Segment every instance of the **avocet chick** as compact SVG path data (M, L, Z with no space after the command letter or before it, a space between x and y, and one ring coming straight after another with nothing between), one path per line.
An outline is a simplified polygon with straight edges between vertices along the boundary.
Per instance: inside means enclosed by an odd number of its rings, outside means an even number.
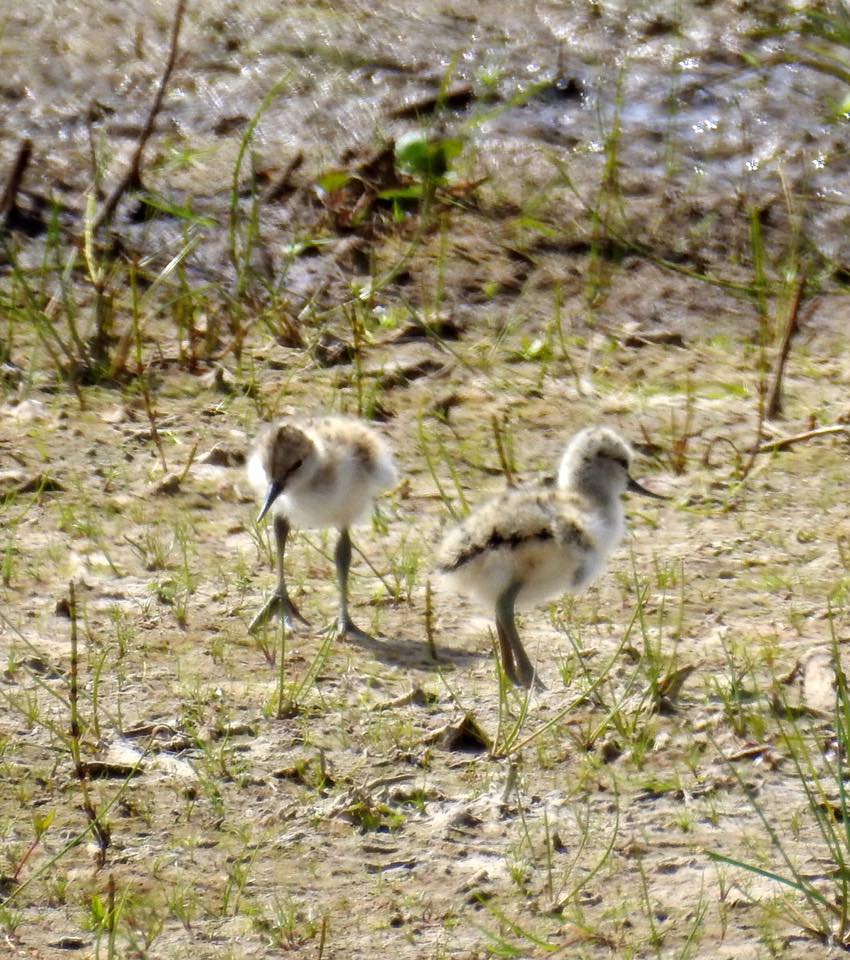
M348 607L348 581L352 550L349 527L368 515L377 494L397 483L398 474L391 452L383 439L361 421L343 416L283 420L272 425L261 435L248 462L248 480L264 501L257 523L269 512L273 514L277 557L278 581L276 591L253 620L249 628L252 632L277 614L291 628L296 620L308 625L290 597L286 585L284 561L286 542L292 525L302 528L338 527L340 535L334 552L340 599L337 627L340 634L363 635L350 618Z
M515 623L515 605L527 606L564 592L579 592L603 570L608 555L618 546L626 529L621 495L628 490L665 500L642 486L628 474L632 453L627 443L611 429L591 426L573 437L562 454L556 486L508 490L479 507L447 535L441 547L437 566L461 592L468 593L488 608L493 607L503 667L510 681L528 688L537 680L534 669L519 638Z

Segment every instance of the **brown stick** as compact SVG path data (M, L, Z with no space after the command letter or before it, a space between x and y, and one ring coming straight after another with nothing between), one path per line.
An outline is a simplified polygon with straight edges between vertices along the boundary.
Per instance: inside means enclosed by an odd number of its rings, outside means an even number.
M775 439L759 445L757 449L758 454L787 448L801 442L818 437L843 433L850 436L850 424L833 424L804 432Z
M262 197L263 201L267 203L276 201L292 190L290 183L290 178L295 171L300 167L303 161L303 154L300 150L289 162L281 174L273 179L268 186Z
M25 138L21 142L12 168L0 199L0 215L4 227L8 225L16 205L16 200L23 177L32 155L32 142L29 138Z
M504 436L502 431L502 427L495 413L491 418L491 423L500 464L503 473L508 486L513 488L516 484L512 469L512 465L509 458Z
M782 340L777 358L773 379L768 395L765 411L765 419L773 419L782 412L782 382L786 364L790 351L791 342L799 327L798 322L798 315L805 286L805 277L796 280L789 306Z
M142 186L141 172L143 153L147 142L153 132L155 121L163 103L164 95L176 62L179 47L178 42L187 0L178 0L172 26L169 54L156 94L137 142L135 150L126 173L118 182L94 220L93 228L96 232L103 224L111 219L123 195L130 189L137 189Z
M767 387L767 365L765 357L766 349L765 345L766 341L767 317L760 310L759 319L759 334L760 350L758 392L758 406L755 439L747 460L741 472L740 481L744 482L754 467L759 451L759 444L762 436L765 419Z
M425 630L427 645L431 659L436 663L439 659L437 652L434 634L434 616L431 578L427 577L425 587Z

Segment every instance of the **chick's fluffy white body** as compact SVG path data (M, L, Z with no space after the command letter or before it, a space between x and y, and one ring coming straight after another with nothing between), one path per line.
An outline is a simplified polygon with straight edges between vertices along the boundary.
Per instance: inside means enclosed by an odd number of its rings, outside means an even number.
M603 571L607 557L621 540L624 526L621 507L611 516L582 502L579 498L558 490L514 490L504 493L481 507L447 537L441 550L440 567L452 586L490 608L511 584L521 583L516 602L518 607L525 608L563 593L581 591Z
M453 587L490 608L511 585L520 584L516 599L517 607L527 607L563 593L581 591L601 573L611 552L620 544L625 532L625 517L621 494L626 485L627 473L618 463L631 455L627 446L608 430L583 430L573 439L562 456L556 487L532 487L505 491L476 509L444 539L438 563L441 571ZM597 463L599 444L611 445L617 464L600 469Z
M376 432L358 420L339 416L291 420L292 425L309 441L309 450L300 466L292 475L285 489L271 506L271 512L284 516L294 525L302 528L347 527L367 518L376 495L397 483L398 472L388 446ZM270 479L264 459L264 449L269 435L279 427L276 423L259 441L249 460L247 467L249 481L261 499L266 493Z

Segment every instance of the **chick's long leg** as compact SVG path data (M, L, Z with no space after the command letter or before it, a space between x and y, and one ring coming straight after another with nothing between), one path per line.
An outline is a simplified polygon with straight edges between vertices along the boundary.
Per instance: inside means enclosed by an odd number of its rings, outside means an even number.
M352 552L351 540L348 528L341 528L335 552L335 563L340 597L339 614L336 629L340 636L347 635L358 637L369 637L366 633L353 622L350 616L348 606L348 583Z
M311 624L302 616L294 603L289 596L286 584L284 560L286 543L290 530L290 524L286 518L279 515L274 515L274 528L278 577L278 583L275 591L263 607L257 614L249 626L249 632L254 632L270 620L273 616L278 615L287 627L292 629L296 621L306 626Z
M522 585L517 583L510 585L499 597L496 604L496 622L506 673L513 682L526 688L544 689L544 686L537 676L533 665L528 657L517 632L515 621L515 601Z
M502 622L497 609L496 620L496 626L499 643L501 660L503 669L509 681L515 685L520 685L520 681L517 674L513 656L513 652L511 644Z

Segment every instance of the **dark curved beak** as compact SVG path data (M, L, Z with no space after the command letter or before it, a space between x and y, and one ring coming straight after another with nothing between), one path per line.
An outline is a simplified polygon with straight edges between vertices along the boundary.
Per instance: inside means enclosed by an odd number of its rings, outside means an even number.
M669 498L645 488L633 478L629 476L626 489L631 492L637 493L652 498L662 500L668 500Z
M255 523L259 523L264 517L280 494L283 492L283 486L281 483L274 481L269 486L265 501Z

